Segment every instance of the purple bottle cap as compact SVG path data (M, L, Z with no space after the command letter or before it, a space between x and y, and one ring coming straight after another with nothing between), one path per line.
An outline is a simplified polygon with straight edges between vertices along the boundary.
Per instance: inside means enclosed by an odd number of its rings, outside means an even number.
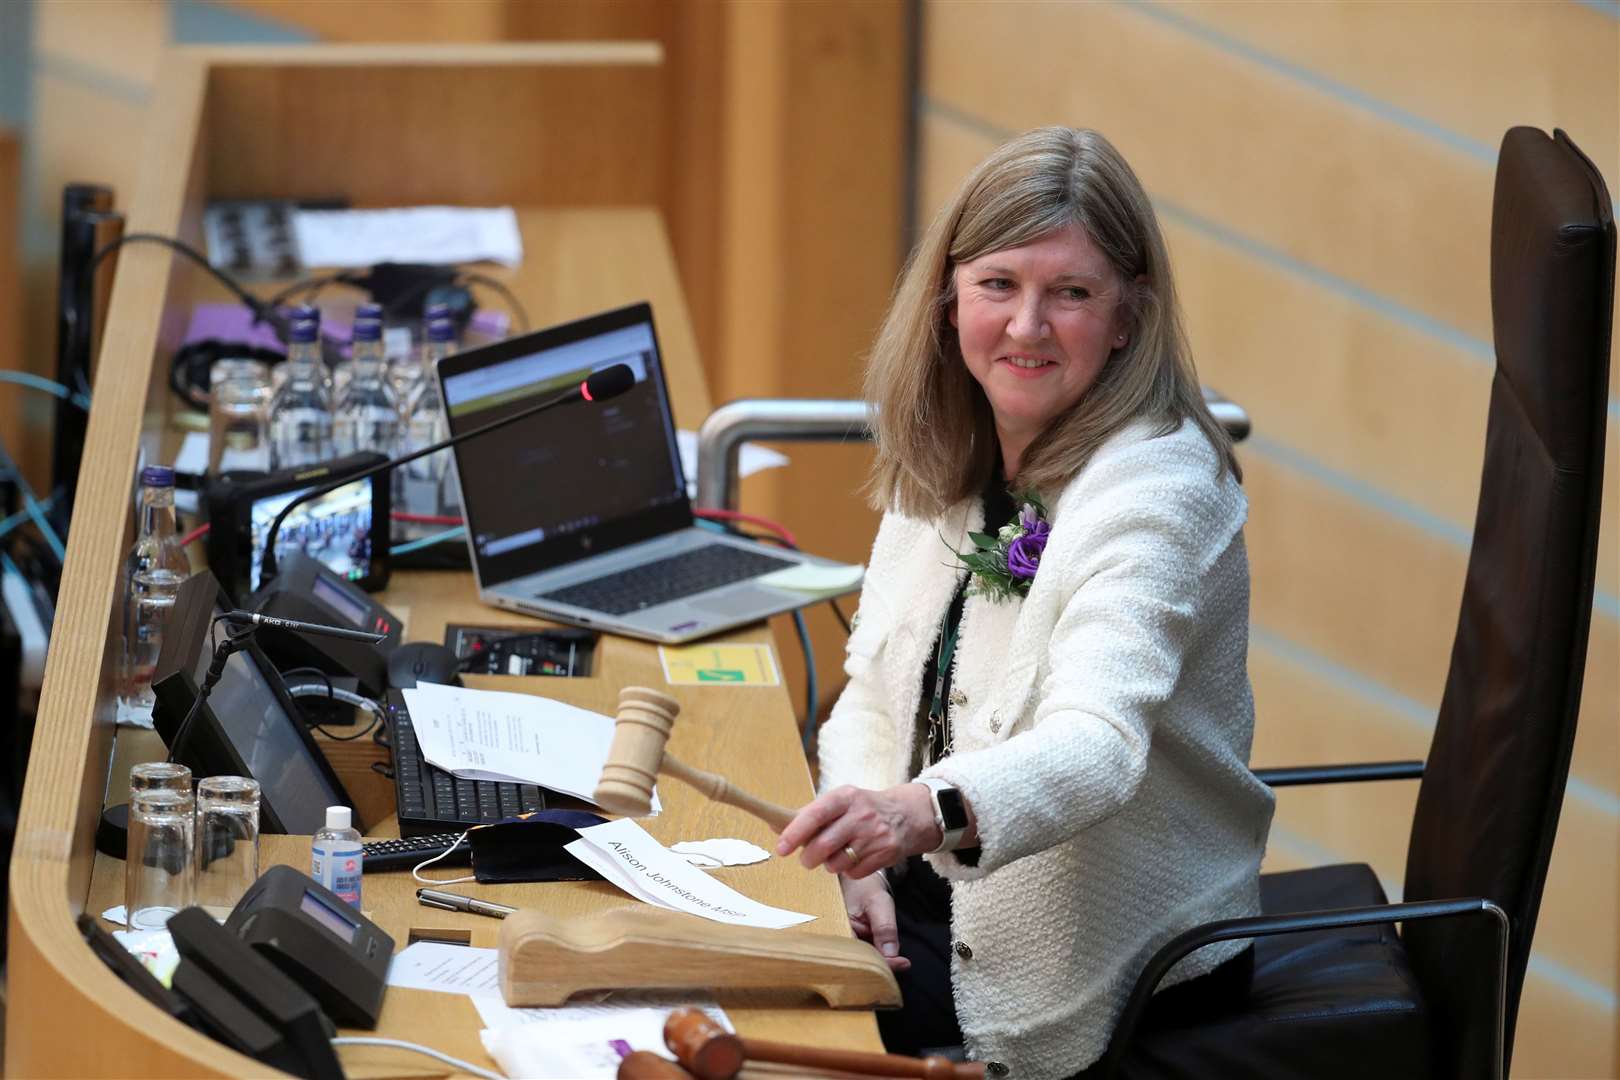
M290 336L291 342L295 344L305 344L319 341L319 325L318 320L304 319L295 319L291 327Z
M426 305L424 309L424 320L428 322L438 319L451 317L450 305L442 302L434 302Z
M312 320L319 324L321 317L320 311L316 306L309 304L300 304L293 308L291 314L293 321Z
M143 486L156 487L173 487L175 482L175 473L171 467L158 465L150 465L143 468L140 475L140 481Z
M428 336L430 341L440 343L454 341L454 326L450 318L437 318L428 323Z
M366 302L358 305L355 314L356 320L369 319L381 320L383 316L383 307L380 303L372 302Z
M381 340L382 334L382 326L381 321L375 318L361 318L356 321L353 328L353 340L357 342L376 342Z

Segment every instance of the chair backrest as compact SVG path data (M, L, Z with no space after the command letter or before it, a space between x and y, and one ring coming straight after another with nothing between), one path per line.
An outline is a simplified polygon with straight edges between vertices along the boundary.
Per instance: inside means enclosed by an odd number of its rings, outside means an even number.
M1492 226L1491 291L1496 357L1477 516L1449 673L1413 822L1404 889L1407 901L1476 896L1496 902L1510 917L1506 1043L1509 1055L1518 1001L1567 778L1581 693L1594 586L1602 480L1615 265L1615 231L1610 198L1600 174L1564 133L1517 127L1504 136L1497 167ZM1407 923L1404 938L1457 1076L1491 1075L1487 1063L1478 1059L1490 1013L1489 981L1462 973L1489 932L1456 919Z

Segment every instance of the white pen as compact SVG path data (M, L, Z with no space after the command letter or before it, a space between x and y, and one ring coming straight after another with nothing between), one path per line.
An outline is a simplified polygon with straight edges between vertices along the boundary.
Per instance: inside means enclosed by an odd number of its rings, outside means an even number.
M462 895L425 888L416 891L420 903L426 906L447 910L476 914L498 919L502 919L519 909Z

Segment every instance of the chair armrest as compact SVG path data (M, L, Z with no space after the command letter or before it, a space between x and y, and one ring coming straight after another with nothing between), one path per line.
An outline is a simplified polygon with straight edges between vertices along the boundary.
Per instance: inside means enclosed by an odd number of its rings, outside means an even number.
M1292 786L1342 782L1356 782L1403 779L1421 779L1424 772L1424 761L1398 761L1394 762L1265 768L1253 770L1255 776L1270 787Z
M1483 898L1460 899L1397 903L1367 907L1269 915L1215 921L1192 928L1169 941L1152 956L1132 990L1102 1060L1104 1080L1114 1076L1157 987L1167 972L1181 959L1200 948L1220 941L1433 918L1485 916L1493 920L1497 930L1498 954L1496 1006L1494 1020L1493 1080L1501 1080L1503 1074L1509 921L1503 909Z

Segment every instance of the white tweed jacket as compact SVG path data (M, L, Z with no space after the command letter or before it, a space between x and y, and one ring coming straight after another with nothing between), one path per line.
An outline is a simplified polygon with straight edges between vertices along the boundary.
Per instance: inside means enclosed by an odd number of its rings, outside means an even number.
M953 670L951 754L924 772L961 788L977 818L982 856L972 868L949 853L928 858L952 883L953 995L971 1057L1001 1063L1019 1078L1065 1077L1099 1058L1135 978L1153 950L1197 922L1259 913L1258 870L1274 806L1272 794L1248 769L1254 709L1247 671L1249 582L1242 530L1248 503L1235 479L1216 476L1216 452L1195 424L1160 437L1143 421L1110 439L1050 505L1053 530L1027 598L1000 605L974 595L966 601ZM820 736L821 785L881 788L908 781L923 667L961 574L946 547L968 550L967 532L983 529L981 502L974 497L929 522L889 513L880 524L845 662L849 681ZM1173 969L1164 986L1207 972L1242 949L1243 941L1207 947Z

